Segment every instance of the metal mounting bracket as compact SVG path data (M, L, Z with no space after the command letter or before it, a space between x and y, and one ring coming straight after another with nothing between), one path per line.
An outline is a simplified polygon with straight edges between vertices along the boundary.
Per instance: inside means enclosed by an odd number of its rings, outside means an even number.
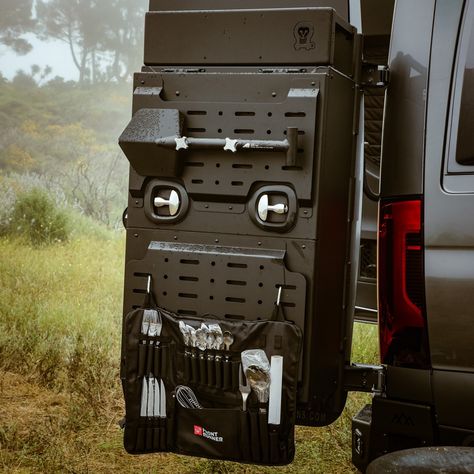
M384 366L380 366L360 364L351 364L350 366L346 366L344 372L344 387L346 391L368 392L377 395L382 395L385 391L385 379L386 370Z
M388 66L384 65L379 65L367 63L362 64L361 85L362 88L383 88L388 86L390 78L390 72Z

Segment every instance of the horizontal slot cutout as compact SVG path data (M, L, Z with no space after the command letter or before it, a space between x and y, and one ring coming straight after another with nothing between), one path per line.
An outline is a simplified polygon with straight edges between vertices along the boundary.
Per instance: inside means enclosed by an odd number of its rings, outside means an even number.
M180 281L197 282L199 281L199 278L190 276L180 276L179 279Z
M226 297L225 300L227 302L236 303L240 303L242 304L246 302L247 301L243 298L230 297Z
M188 113L186 114L191 115L207 115L207 111L201 110L191 110L186 112Z
M245 184L241 181L232 181L231 184L233 186L242 186Z
M194 133L202 133L206 132L206 129L204 128L187 128L187 132Z
M147 292L146 290L140 289L133 289L133 293L138 294L146 294Z
M253 167L253 165L249 164L234 164L233 163L232 168L237 169L252 169Z
M281 287L282 289L289 290L295 290L298 288L294 285L278 285L278 284L274 286L277 288L277 289Z
M234 129L234 133L237 134L254 134L255 132L255 130L251 129Z
M180 262L182 264L193 265L197 265L201 262L199 260L185 259L181 259Z
M134 272L134 276L137 277L142 277L149 278L147 277L152 276L148 273L136 272Z
M203 184L204 182L203 180L199 179L194 179L190 182L192 182L192 184Z
M285 115L285 117L306 117L306 113L304 112L286 112Z
M195 299L199 298L197 294L185 293L179 293L178 296L182 298Z
M281 306L285 307L292 308L296 307L296 304L295 303L287 302L280 302Z
M236 111L235 114L237 116L255 116L255 112L249 111Z
M226 265L230 268L240 268L244 269L249 267L248 266L247 264L237 263L230 262Z
M287 171L301 171L303 168L299 166L282 166L282 170Z
M242 315L226 314L223 316L227 319L244 320L245 320L245 316Z
M231 280L227 280L226 283L228 285L245 286L247 285L247 282L245 281Z

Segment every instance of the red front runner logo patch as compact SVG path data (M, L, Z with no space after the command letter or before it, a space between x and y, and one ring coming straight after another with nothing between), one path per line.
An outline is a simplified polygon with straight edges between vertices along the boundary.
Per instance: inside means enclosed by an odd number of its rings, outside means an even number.
M223 442L223 438L224 437L220 436L218 432L211 432L202 427L195 425L194 426L194 435L202 437L213 441L216 442L222 443Z

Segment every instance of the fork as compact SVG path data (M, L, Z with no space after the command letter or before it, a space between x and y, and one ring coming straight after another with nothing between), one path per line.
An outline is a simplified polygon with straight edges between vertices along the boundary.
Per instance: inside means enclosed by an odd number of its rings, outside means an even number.
M147 310L145 310L143 314L142 322L141 327L141 333L146 336L148 334L150 323L150 312Z
M153 311L151 315L150 313L150 318L148 332L148 336L152 337L159 336L161 335L162 323L162 319L161 315L158 311L154 310ZM159 345L159 341L157 341L157 345Z
M148 337L156 337L161 335L162 325L162 317L159 311L154 310L150 312L150 319L148 333ZM154 342L153 340L149 340L148 359L148 363L147 368L152 369L154 365L153 363L154 357L154 352L158 347L160 343L159 341ZM155 369L158 370L157 366Z
M240 365L239 370L239 390L241 394L242 398L243 406L243 411L246 411L246 405L248 397L251 391L251 389L246 378L246 382L245 386L243 383L243 379L244 375L243 372L242 365Z

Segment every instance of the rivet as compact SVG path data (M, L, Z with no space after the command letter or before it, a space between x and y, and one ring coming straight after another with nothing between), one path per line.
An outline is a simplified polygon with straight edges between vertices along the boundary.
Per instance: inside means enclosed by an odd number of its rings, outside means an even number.
M258 246L261 246L262 244L262 242L258 242Z
M276 92L272 92L272 97L276 97L277 95L277 93Z
M145 81L143 80L141 80L141 84L144 85L145 83Z
M180 91L176 91L175 95L176 93L176 96L178 96L180 95Z
M137 199L135 202L136 205L139 205L139 201Z
M209 207L209 205L207 204L204 206L207 210Z
M307 212L309 211L305 210L302 212L306 215L309 213Z
M219 243L219 239L215 239L215 243Z
M176 236L174 236L174 240L178 240L178 237Z
M233 206L229 206L229 210L233 210Z
M134 234L134 237L137 238L139 237L139 234Z
M306 249L306 245L302 245L302 249L305 250Z
M314 86L317 84L313 81L312 83L311 81L311 85Z

